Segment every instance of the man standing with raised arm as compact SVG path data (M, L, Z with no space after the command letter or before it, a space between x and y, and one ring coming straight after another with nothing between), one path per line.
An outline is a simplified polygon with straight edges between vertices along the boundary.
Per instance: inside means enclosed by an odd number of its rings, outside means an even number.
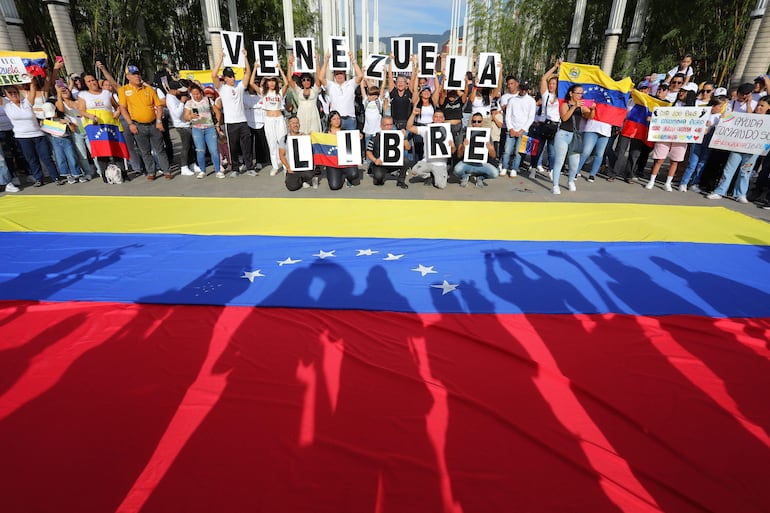
M237 157L240 153L247 172L254 171L254 160L252 152L251 135L247 120L243 99L243 94L248 85L251 70L245 47L242 51L245 59L245 71L240 84L236 84L234 70L230 67L226 67L222 72L224 83L220 81L218 73L224 58L224 50L212 72L212 79L214 86L218 91L222 106L225 127L232 163L230 177L237 177L239 173Z

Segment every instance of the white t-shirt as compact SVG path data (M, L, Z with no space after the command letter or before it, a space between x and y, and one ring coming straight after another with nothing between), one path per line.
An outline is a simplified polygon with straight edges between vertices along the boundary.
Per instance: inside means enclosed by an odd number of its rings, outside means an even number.
M13 125L14 136L19 139L39 137L45 135L41 129L37 118L33 110L31 105L26 97L22 97L19 107L7 100L4 103L6 115Z
M367 97L363 100L365 121L364 123L363 132L368 135L379 133L382 117L381 111L384 101L378 98L370 101Z
M244 88L243 83L232 86L222 82L218 91L219 93L224 116L225 124L245 123L247 120L244 107L243 98Z
M87 110L104 110L110 112L114 111L112 104L113 94L109 91L103 89L100 93L96 94L86 91L81 91L79 95L79 99L83 99Z
M9 131L13 129L13 125L12 124L5 113L5 105L0 105L0 131Z
M749 104L745 103L741 103L740 101L736 100L731 100L728 104L727 110L733 112L744 113L748 112L747 107L750 105L751 112L753 112L757 105L757 102L753 100L750 101Z
M262 107L260 95L246 93L243 98L244 106L248 126L253 129L258 129L264 127L264 119L265 115Z
M263 109L266 111L281 111L283 108L283 98L280 92L276 91L269 91L262 97Z
M489 117L491 114L491 98L490 100L490 104L484 105L483 101L483 96L479 93L477 93L472 103L472 114L480 113L484 117Z
M327 81L325 86L329 97L330 110L335 110L343 117L355 117L355 90L357 86L354 79L349 79L341 85L332 80Z
M190 128L190 123L184 119L184 115L185 105L181 103L177 97L169 93L166 97L166 104L172 124L174 128Z
M537 108L535 100L529 94L511 96L505 109L505 124L507 128L517 131L521 130L528 131L534 120Z
M426 125L432 123L435 110L431 104L426 105L422 105L418 103L417 107L421 108L420 109L420 113L415 120L415 122L421 125Z
M200 101L196 101L193 99L188 100L184 105L184 109L192 113L193 109L197 109L197 111L199 118L191 120L189 123L193 128L202 129L214 126L214 122L211 102L205 95Z
M666 74L670 77L673 78L675 74L681 73L685 75L685 77L691 77L693 74L693 70L692 66L688 66L686 70L685 71L681 71L679 70L679 66L677 65L671 70Z
M558 96L547 91L541 98L542 106L541 104L542 110L539 106L537 111L543 113L536 115L535 121L542 122L548 120L557 123L561 121L560 117Z

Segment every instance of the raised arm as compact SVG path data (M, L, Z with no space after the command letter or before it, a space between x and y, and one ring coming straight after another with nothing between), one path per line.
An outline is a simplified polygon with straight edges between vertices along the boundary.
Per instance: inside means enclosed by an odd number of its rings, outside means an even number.
M352 51L349 51L349 57L353 65L355 74L355 83L360 84L364 76L362 71Z
M414 134L419 135L418 129L414 125L414 120L416 115L420 112L419 108L415 107L412 111L406 125L406 130Z
M557 59L556 63L548 70L544 74L541 78L540 85L540 94L543 95L548 92L548 82L550 78L557 75L556 71L557 71L561 64L561 59Z
M259 62L255 60L249 80L249 88L255 92L259 94L261 92L258 84L256 81L257 70L259 69Z
M247 50L244 47L242 50L242 54L244 58L245 66L243 78L241 82L244 90L248 90L248 79L251 75L251 68L249 63Z
M281 77L283 81L283 86L281 89L281 95L284 96L286 95L286 92L289 85L289 80L286 75L279 61L276 66L279 71ZM292 83L293 85L293 80Z
M101 72L107 82L112 86L114 91L117 91L120 87L117 82L114 78L112 74L108 71L106 67L100 60L95 63L97 69Z
M288 56L287 62L288 68L287 75L287 79L283 82L293 89L296 85L293 79L293 75L294 69L295 59L293 54Z
M388 70L387 72L388 76L387 87L390 92L394 89L395 85L393 78L392 64L394 57L395 56L391 53L389 57L388 66Z
M223 50L217 61L216 65L212 69L212 80L214 88L218 90L221 84L220 82L218 73L221 68L224 58L224 50Z
M330 52L326 52L324 59L324 62L319 72L318 79L321 86L325 86L327 82L326 75L328 67L328 63L330 58Z

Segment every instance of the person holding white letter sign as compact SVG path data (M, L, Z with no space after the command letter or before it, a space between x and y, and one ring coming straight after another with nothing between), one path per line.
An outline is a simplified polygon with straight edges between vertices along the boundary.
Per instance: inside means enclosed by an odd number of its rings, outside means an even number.
M433 185L440 189L446 188L448 177L448 161L455 150L455 145L452 138L450 125L446 123L443 112L437 109L433 115L433 123L426 126L415 126L413 122L421 109L415 108L407 122L407 131L424 138L425 144L425 157L412 168L412 174L424 178L424 185L430 185L432 175Z
M460 187L466 187L471 176L476 176L476 187L486 186L484 178L496 178L500 175L498 167L489 161L496 158L495 148L490 139L490 128L482 128L483 117L480 113L472 114L471 125L467 130L466 138L458 148L457 155L461 160L454 166L454 175L460 179Z

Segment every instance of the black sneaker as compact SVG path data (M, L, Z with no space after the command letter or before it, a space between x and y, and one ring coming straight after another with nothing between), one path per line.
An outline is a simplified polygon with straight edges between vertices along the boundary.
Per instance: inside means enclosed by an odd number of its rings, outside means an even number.
M587 181L591 183L595 182L595 177L591 175L589 175L587 179Z
M38 180L36 180L33 185L33 187L42 187L43 185L42 181Z
M397 182L397 186L402 189L408 189L408 185L404 182Z

